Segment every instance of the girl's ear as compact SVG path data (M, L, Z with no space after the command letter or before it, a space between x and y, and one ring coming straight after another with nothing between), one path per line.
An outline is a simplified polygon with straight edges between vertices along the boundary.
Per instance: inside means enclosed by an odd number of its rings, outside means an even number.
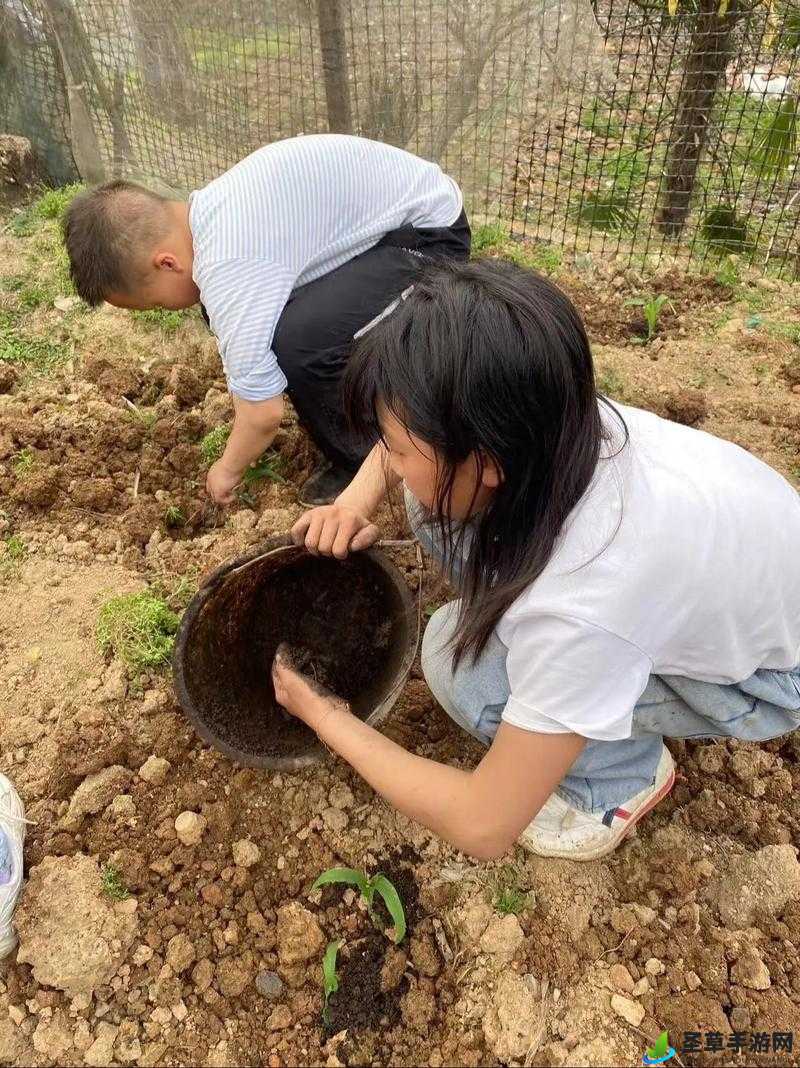
M481 485L489 489L496 489L503 481L502 471L494 460L484 454L482 458L483 462L483 466L481 476Z

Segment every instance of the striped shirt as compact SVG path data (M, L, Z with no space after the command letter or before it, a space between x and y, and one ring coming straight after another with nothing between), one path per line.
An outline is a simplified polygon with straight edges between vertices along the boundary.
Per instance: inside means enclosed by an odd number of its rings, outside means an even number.
M245 400L258 401L280 395L288 384L271 347L278 320L293 289L320 277L376 244L385 233L404 226L435 227L452 225L463 209L459 186L437 166L393 146L345 135L312 135L278 141L256 151L205 187L191 194L189 218L194 250L193 276L217 339L230 391Z

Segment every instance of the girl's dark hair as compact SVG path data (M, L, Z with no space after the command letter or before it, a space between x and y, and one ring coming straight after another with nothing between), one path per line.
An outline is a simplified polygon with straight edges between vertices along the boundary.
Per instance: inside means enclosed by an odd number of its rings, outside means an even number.
M466 264L439 264L424 268L406 300L362 337L352 358L345 381L345 405L355 432L369 441L381 440L380 409L389 410L409 431L433 447L441 462L433 510L448 560L463 550L464 527L450 522L448 506L457 466L474 453L480 469L491 458L502 473L502 481L489 503L471 522L473 533L461 571L461 606L453 647L455 665L468 653L477 658L509 605L542 573L566 519L590 484L604 438L589 342L579 315L569 299L549 280L506 261L481 260Z

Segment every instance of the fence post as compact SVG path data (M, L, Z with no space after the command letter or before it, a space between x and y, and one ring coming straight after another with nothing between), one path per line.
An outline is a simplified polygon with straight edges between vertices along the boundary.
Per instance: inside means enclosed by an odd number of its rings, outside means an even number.
M696 14L687 17L692 19L692 33L677 104L676 116L665 166L664 184L657 224L666 236L674 238L680 236L689 214L699 164L707 142L709 126L716 95L732 55L732 32L738 17L737 0L731 0L726 14L719 15L719 0L699 0Z
M349 86L347 72L347 54L342 5L342 0L317 0L317 11L325 89L329 131L337 133L353 133Z

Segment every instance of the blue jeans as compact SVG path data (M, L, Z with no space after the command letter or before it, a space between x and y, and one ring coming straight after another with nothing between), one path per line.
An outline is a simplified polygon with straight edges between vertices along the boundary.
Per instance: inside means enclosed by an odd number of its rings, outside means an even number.
M622 804L653 783L665 736L675 738L733 738L760 742L800 728L800 667L788 672L761 669L735 686L709 683L683 677L652 675L634 710L631 737L615 741L589 741L562 781L558 791L571 805L586 811L604 811ZM455 601L443 606L432 616L423 638L422 665L428 687L451 718L475 738L489 746L497 730L511 690L506 669L507 648L494 633L477 662L467 658L453 671L449 642L454 632L460 602ZM426 521L417 502L407 494L406 501L410 522L422 546L439 561L444 557L437 528ZM447 569L457 583L461 560L447 561Z

